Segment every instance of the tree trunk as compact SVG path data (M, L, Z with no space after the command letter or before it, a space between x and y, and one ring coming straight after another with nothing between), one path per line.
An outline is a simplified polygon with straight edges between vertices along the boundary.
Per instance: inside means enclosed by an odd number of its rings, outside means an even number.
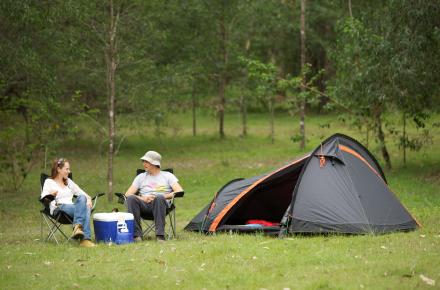
M242 123L242 132L241 136L244 137L248 136L247 135L247 110L246 97L243 91L240 97L240 108Z
M369 146L369 134L370 128L368 124L366 126L366 147L368 150Z
M375 115L375 120L376 132L380 147L382 155L384 159L387 170L392 168L390 158L388 151L386 147L385 136L382 127L381 118L381 114L379 113Z
M306 41L305 20L306 0L301 0L301 5L300 28L301 50L301 71L305 67L306 61L306 47L305 45ZM304 95L306 88L306 83L305 76L303 76L301 90L303 96L300 102L300 134L301 138L300 145L300 149L302 150L306 147L305 126L305 113L306 101Z
M271 97L269 99L269 103L270 121L270 133L271 143L273 144L275 140L274 139L274 99L275 98Z
M114 9L113 1L110 0L109 5L109 21L107 29L106 45L105 50L105 56L107 68L106 72L108 100L108 120L109 124L108 131L109 136L108 159L108 172L107 176L108 184L108 188L107 197L110 202L113 200L113 162L114 154L115 132L115 106L116 84L117 54L117 28L119 17L119 11Z
M404 111L403 116L403 139L402 137L403 143L403 164L406 165L406 153L407 143L406 126L406 114Z
M219 102L217 110L218 110L219 126L219 135L222 140L225 136L224 129L224 120L225 100L225 86L226 88L225 82L223 77L221 77L219 87Z
M220 138L225 138L224 127L224 121L225 105L226 101L225 96L225 92L227 84L227 75L226 77L228 61L227 38L227 31L225 25L224 15L222 15L219 20L221 44L221 56L223 64L219 77L219 85L218 100L218 104L217 111L219 119L219 132Z
M351 0L348 0L348 4L349 12L350 17L353 18L352 9L352 7Z
M242 132L241 136L246 138L247 134L247 101L246 94L244 89L242 89L240 99L240 109L242 124ZM251 39L247 39L245 46L245 50L246 52L245 56L247 59L251 43ZM247 85L246 80L243 86L246 87ZM246 74L245 71L244 74Z
M197 131L196 114L197 102L196 93L195 84L193 84L192 95L192 129L193 135L194 137L197 135Z

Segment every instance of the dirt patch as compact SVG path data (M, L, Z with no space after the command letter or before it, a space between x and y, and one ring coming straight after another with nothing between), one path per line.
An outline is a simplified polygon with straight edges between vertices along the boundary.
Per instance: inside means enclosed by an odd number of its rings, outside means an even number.
M436 171L438 172L432 172L426 175L424 179L425 179L425 181L429 183L433 183L440 184L440 171Z

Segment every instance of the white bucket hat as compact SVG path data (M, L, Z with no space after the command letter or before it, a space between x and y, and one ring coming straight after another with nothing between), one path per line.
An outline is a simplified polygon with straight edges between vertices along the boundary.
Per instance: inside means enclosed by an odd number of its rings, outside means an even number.
M152 164L160 167L161 165L161 155L158 153L154 151L147 151L140 159L148 162Z

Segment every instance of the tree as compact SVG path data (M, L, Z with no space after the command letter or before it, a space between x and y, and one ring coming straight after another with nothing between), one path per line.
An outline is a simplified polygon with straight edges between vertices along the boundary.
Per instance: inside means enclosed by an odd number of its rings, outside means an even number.
M302 69L306 64L306 25L305 27L306 19L306 0L301 0L301 13L300 20L301 26L300 24L301 54L301 59L300 63ZM305 137L305 113L306 103L304 97L300 104L300 136L301 134L300 148L302 151L305 147L305 142L306 144ZM306 92L305 83L302 83L301 90L302 93ZM305 79L302 81L306 81Z
M431 112L439 102L439 94L436 87L440 80L440 76L436 72L440 71L440 64L432 59L440 59L440 22L438 18L440 11L440 5L434 1L426 1L424 5L411 1L390 1L390 15L387 27L390 46L388 54L389 65L387 66L388 76L390 82L388 90L393 97L393 102L396 108L402 113L402 128L399 140L399 146L403 151L403 163L406 164L407 154L407 149L418 151L429 138L429 131L426 127L426 121L430 116ZM407 133L407 123L412 121L421 132L418 136L410 137Z
M51 152L61 142L57 140L64 139L69 140L74 134L75 126L71 125L77 112L77 107L70 108L72 94L64 93L57 81L60 63L68 57L69 45L61 37L58 42L53 42L53 37L59 29L64 27L61 15L65 12L65 7L61 5L52 6L47 3L43 3L31 1L1 1L0 6L0 52L2 56L0 60L0 127L0 171L9 173L12 186L15 190L19 189L30 171L47 151Z
M423 5L419 5L411 1L388 1L385 5L380 1L359 8L359 15L357 18L356 6L352 7L354 17L347 18L340 22L338 34L339 38L333 54L337 73L334 82L334 94L368 124L372 124L384 160L387 168L391 168L391 162L386 143L386 136L383 125L383 115L390 109L397 108L402 111L405 116L411 115L416 116L426 111L426 105L430 104L438 94L434 85L438 82L438 63L431 60L439 57L438 14L440 5L436 2L427 2ZM402 143L408 142L404 136Z
M122 11L122 5L115 6L113 0L109 0L108 14L108 23L106 31L105 46L105 57L107 69L106 72L108 103L108 133L109 137L108 160L108 173L107 177L108 183L108 200L112 202L113 192L113 161L115 149L114 150L115 134L115 108L116 86L116 72L118 64L118 27L120 15Z
M78 19L71 25L75 28L75 33L72 37L78 37L85 30L84 36L86 40L83 46L87 54L87 58L92 59L96 66L89 69L92 71L97 69L98 81L103 74L105 82L106 94L108 128L107 135L108 145L107 158L108 162L107 173L108 190L107 195L108 200L112 202L113 196L113 162L115 151L115 143L116 131L115 120L116 116L115 103L117 92L117 70L120 63L119 41L120 20L123 10L125 2L116 0L109 0L105 3L85 2L80 1L72 5L72 13L79 15ZM101 52L102 57L96 56L96 51ZM101 74L102 70L105 73Z
M162 5L161 1L143 2L129 2L122 0L110 0L106 2L80 1L73 3L72 9L77 16L77 20L73 25L77 25L74 37L85 37L84 45L89 73L94 76L96 82L106 89L106 101L102 98L99 104L107 103L107 136L108 148L107 155L108 165L107 169L108 195L108 200L111 201L113 197L113 162L117 147L116 142L117 135L116 124L116 116L118 112L117 101L121 104L128 103L134 103L134 107L143 101L142 98L146 99L146 92L155 90L150 81L157 76L150 72L152 68L151 60L163 56L149 53L152 49L152 43L161 43L156 39L160 33L160 23L152 16ZM142 91L141 97L131 101L130 96ZM132 83L138 83L131 87Z
M265 64L257 60L251 60L242 58L242 59L246 66L248 71L249 78L255 82L256 89L256 93L267 107L269 113L270 127L270 139L272 144L275 141L274 136L275 131L274 126L274 110L275 96L277 88L277 69L274 64L270 63L269 64Z
M337 70L333 95L353 111L357 115L365 119L371 119L379 144L381 152L387 168L391 168L391 160L386 146L385 135L383 129L383 113L386 111L389 100L383 90L385 79L384 71L379 66L384 56L383 47L379 44L383 42L383 38L367 27L360 21L355 18L347 18L343 23L341 29L341 33L336 47L337 55L335 62Z
M238 58L240 48L243 49L238 45L242 36L240 32L239 25L242 18L242 13L246 1L241 2L236 0L223 0L221 1L205 1L206 24L211 28L207 32L205 42L205 47L207 42L213 45L216 49L208 64L211 68L211 74L213 77L217 91L216 110L218 121L219 137L225 138L224 122L225 116L225 109L227 101L227 87L230 82L239 71Z

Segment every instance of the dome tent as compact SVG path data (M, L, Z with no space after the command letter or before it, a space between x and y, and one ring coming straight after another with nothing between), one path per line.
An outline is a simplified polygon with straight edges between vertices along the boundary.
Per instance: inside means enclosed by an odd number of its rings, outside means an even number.
M357 141L342 134L335 134L324 141L313 151L286 165L268 173L245 179L240 178L230 181L217 192L212 200L184 229L190 231L213 232L232 230L244 232L259 230L271 233L342 233L355 234L413 230L419 225L388 187L383 171L371 153ZM245 224L250 220L262 220L272 222L274 226L253 227Z

